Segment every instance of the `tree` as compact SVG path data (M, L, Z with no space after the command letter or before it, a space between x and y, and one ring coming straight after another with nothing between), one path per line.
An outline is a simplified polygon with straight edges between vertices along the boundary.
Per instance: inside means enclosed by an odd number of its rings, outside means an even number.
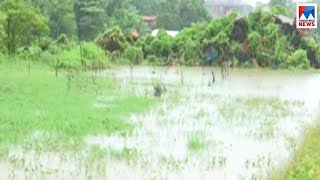
M190 26L192 22L196 22L209 20L210 18L209 14L205 7L204 0L186 0L180 3L179 12L180 26L181 28L184 27Z
M22 46L29 45L39 36L47 34L49 32L48 23L48 19L42 16L38 10L32 7L22 0L6 0L0 5L0 10L5 16L3 27L4 31L4 40L6 48L10 54L14 54L18 48Z
M105 0L104 3L103 7L107 16L105 21L109 29L110 28L118 25L127 36L132 30L136 30L140 32L143 32L147 27L143 25L142 19L139 13L136 8L131 1L132 0Z
M282 6L286 6L288 2L288 0L270 0L269 4L270 6L271 7L279 5Z
M105 12L103 8L102 7L103 4L101 0L76 0L74 4L74 11L76 20L77 32L79 41L84 40L91 40L95 38L98 34L104 30L104 26Z
M44 15L48 17L49 18L49 22L51 37L55 39L59 37L60 34L66 34L67 36L71 36L75 34L76 34L76 28L75 19L73 11L73 5L75 0L26 0L26 2L35 8L39 9L42 13Z
M133 7L134 5L140 13L142 15L154 15L159 14L157 13L163 9L159 7L161 6L160 5L161 1L151 0L132 0Z
M53 38L57 38L60 34L65 34L68 36L72 36L76 34L76 26L75 15L72 10L73 10L73 8L74 0L47 0L48 3L42 6L42 10L44 14L45 14L49 17L50 21L50 25L51 35Z
M148 28L143 24L141 16L138 13L133 7L129 7L131 8L123 8L119 9L110 17L108 17L107 22L108 26L111 27L115 26L119 26L126 35L130 35L129 34L132 30L136 30L139 32L143 32Z
M183 28L191 25L191 23L211 19L205 7L205 0L165 0L161 1L151 0L133 0L133 3L142 15L154 15L158 17L158 27L173 30L180 30Z

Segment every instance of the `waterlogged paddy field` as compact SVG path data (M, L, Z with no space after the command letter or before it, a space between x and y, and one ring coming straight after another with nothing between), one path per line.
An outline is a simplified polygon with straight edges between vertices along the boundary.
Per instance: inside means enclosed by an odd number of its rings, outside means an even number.
M52 111L57 114L72 113L61 121L57 115L50 119L57 122L54 126L42 125L41 120L32 120L33 116L20 115L18 119L26 118L34 123L28 127L21 136L13 135L7 141L2 132L0 138L8 148L0 165L0 173L4 179L118 179L246 179L266 179L273 170L286 165L299 141L305 128L315 123L319 112L320 75L316 73L301 73L246 70L234 70L227 80L222 81L216 69L216 83L211 86L211 69L193 68L182 68L178 74L174 68L167 71L163 68L141 67L130 68L120 67L97 73L98 86L94 86L85 92L87 98L84 102L77 99L83 99L83 93L73 86L75 99L61 103L53 103L60 99L51 97L50 103L40 102L26 110L25 113L36 112L36 116L45 117L49 110L41 107L41 103L49 105L54 104ZM167 92L160 98L153 98L153 86L158 83L166 87ZM5 108L7 120L14 119L15 114L22 114L12 108L18 105L12 102L11 108ZM59 86L61 90L60 94L66 91L66 81ZM64 105L69 107L71 103L73 108L55 111ZM92 115L95 120L87 120ZM111 85L106 87L106 81ZM74 127L79 130L73 132ZM108 121L104 117L110 117ZM56 127L55 131L51 127Z

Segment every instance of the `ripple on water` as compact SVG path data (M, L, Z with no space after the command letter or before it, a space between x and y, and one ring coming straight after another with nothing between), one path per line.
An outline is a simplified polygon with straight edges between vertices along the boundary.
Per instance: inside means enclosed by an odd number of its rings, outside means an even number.
M227 80L222 81L217 74L217 83L208 88L208 83L211 79L211 69L182 68L184 76L184 86L181 85L181 74L177 74L172 70L165 72L163 68L156 69L153 75L150 68L138 67L133 70L133 83L130 82L130 71L126 69L115 70L115 76L122 81L119 87L121 92L130 89L135 95L152 95L152 82L160 81L168 86L168 93L162 98L162 102L148 113L137 115L131 115L129 119L136 127L130 136L115 135L111 136L86 136L85 143L90 147L99 147L106 152L107 159L104 164L104 179L233 179L258 177L265 179L270 168L276 167L287 161L291 154L294 147L288 145L292 141L297 142L304 126L313 123L319 104L320 80L319 75L304 75L282 74L270 72L264 73L258 73L252 76L250 72L234 71ZM68 158L62 162L61 157L48 153L37 158L32 152L22 153L18 148L9 156L36 162L34 166L42 162L45 169L55 169L62 172L69 171L75 177L83 178L88 176L75 171L83 170L84 164L78 158ZM133 149L136 154L133 165L124 160L114 158L110 152L117 152L125 157L130 155L121 153L128 149ZM204 145L199 147L199 151L192 151L188 146L190 140L194 134L202 134L193 141L201 141ZM109 99L104 97L98 97L94 104L95 108L104 108L108 105ZM0 172L6 171L8 164L0 164ZM48 167L48 162L55 162ZM253 97L254 101L247 102ZM74 157L72 153L67 156Z

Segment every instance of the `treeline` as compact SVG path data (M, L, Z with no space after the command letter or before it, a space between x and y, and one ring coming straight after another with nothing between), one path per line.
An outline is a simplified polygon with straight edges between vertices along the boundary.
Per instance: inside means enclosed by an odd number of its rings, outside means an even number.
M301 68L306 69L311 66L320 67L319 39L315 33L305 36L300 35L297 30L287 24L283 23L277 18L277 14L287 14L286 8L276 5L271 12L266 12L261 9L256 10L247 17L240 18L235 14L210 21L207 20L207 14L203 6L203 0L195 1L191 0L183 1L142 1L94 0L3 0L0 5L0 38L3 42L0 49L3 54L9 54L19 58L36 61L41 61L56 68L105 68L111 63L141 64L142 63L164 65L168 64L175 59L181 64L191 66L204 64L205 59L210 59L209 64L222 60L232 60L235 65L248 67L255 66L277 68ZM156 37L142 33L144 27L139 13L147 14L152 13L159 16L159 26L170 29L170 27L183 28L175 38L168 35L165 30L161 30ZM172 9L167 7L177 7Z
M0 21L2 33L2 37L13 43L17 48L21 45L25 45L32 42L29 38L36 37L47 36L55 39L64 34L71 38L81 40L94 40L98 34L103 32L108 28L119 26L125 34L129 34L134 29L140 33L145 32L148 28L142 21L141 15L153 15L158 16L158 27L162 27L168 29L179 30L189 25L193 22L203 20L209 20L209 16L204 6L204 0L166 0L162 1L150 0L146 1L140 0L52 0L0 0L0 9L1 7ZM10 53L14 53L15 48L12 44L7 49Z
M97 48L94 42L98 35L113 27L119 27L124 36L128 37L133 29L142 35L148 28L142 21L142 15L154 15L158 17L158 27L177 30L189 25L194 21L209 20L209 16L204 6L204 0L164 0L162 1L152 0L145 1L139 0L44 0L0 0L0 41L2 41L0 48L1 53L13 55L26 56L35 59L39 56L47 56L40 59L50 59L54 56L60 55L55 64L60 64L66 59L72 59L73 62L80 58L83 65L89 47L99 57L102 50ZM81 41L86 41L83 46L83 52L78 54L79 44ZM68 58L76 54L77 58ZM66 55L66 50L70 53Z
M204 64L207 57L211 58L212 62L218 62L222 60L232 60L236 66L249 67L255 66L272 68L276 69L281 68L296 68L307 69L312 66L320 69L320 59L319 36L314 32L310 31L308 35L304 35L294 27L283 21L279 15L284 8L280 8L277 6L272 9L272 12L267 12L262 9L258 9L247 17L240 17L234 14L209 22L196 23L189 27L183 29L175 38L171 38L165 31L160 32L155 38L149 35L141 39L142 44L138 42L136 46L143 44L141 49L148 62L154 62L155 59L162 63L170 62L173 58L178 59L179 63L185 65L199 65ZM220 55L214 59L212 49L218 50Z
M175 30L179 30L189 25L193 22L210 19L204 5L204 0L164 0L160 1L156 0L24 0L30 5L40 11L42 15L48 18L51 37L56 38L61 34L65 34L69 37L76 36L84 40L93 40L96 36L107 28L115 26L119 26L124 33L128 33L133 29L134 29L141 33L148 29L142 21L141 16L158 16L158 27ZM8 0L18 2L23 0Z

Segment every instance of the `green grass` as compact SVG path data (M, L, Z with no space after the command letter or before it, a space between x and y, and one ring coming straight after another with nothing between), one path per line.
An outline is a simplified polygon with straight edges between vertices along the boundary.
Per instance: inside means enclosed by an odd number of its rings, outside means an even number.
M94 84L91 77L87 74L74 72L72 80L66 73L62 73L56 78L53 71L42 65L33 65L29 76L27 69L24 65L16 64L6 65L0 65L0 150L0 154L5 153L10 145L17 144L22 144L29 140L32 134L38 131L47 133L51 135L46 142L49 147L58 150L63 146L73 146L71 142L82 144L83 137L87 135L121 133L125 134L131 132L134 127L128 122L123 119L132 113L138 113L143 112L149 107L153 105L155 100L145 97L139 97L117 92L113 80L98 78ZM107 104L102 108L98 108L93 105L97 102ZM109 100L99 100L98 97L105 97ZM32 144L34 142L28 141Z
M316 127L309 129L306 133L304 138L302 142L295 153L293 159L289 165L284 169L272 174L270 179L297 180L313 180L320 179L320 125L317 125Z
M192 134L188 141L188 149L192 151L193 152L199 152L205 148L206 147L206 143L203 136L202 137L199 133L195 133L193 134Z

